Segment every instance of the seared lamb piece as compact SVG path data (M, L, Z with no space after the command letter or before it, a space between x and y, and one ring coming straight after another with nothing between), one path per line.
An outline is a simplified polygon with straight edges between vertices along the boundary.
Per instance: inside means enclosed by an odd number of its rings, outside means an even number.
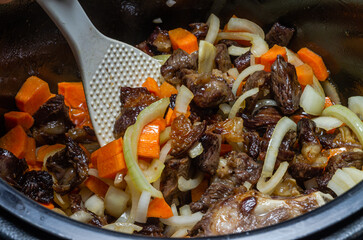
M261 139L257 131L251 130L250 130L243 133L244 139L243 143L244 141L245 148L247 151L246 153L252 158L255 160L257 159L260 151L260 145Z
M362 149L362 145L361 145L356 137L349 128L348 128L344 126L339 128L339 130L332 134L323 134L318 136L320 142L324 149L329 149L336 148L345 147L352 150L355 148Z
M136 224L142 227L142 230L137 232L135 230L134 234L143 235L151 237L162 237L164 236L163 231L164 233L164 228L159 219L157 218L148 218L146 223L138 223Z
M27 172L20 178L19 183L21 190L25 195L38 202L46 203L50 203L53 199L54 194L53 189L53 183L52 176L46 171L33 171L35 170Z
M69 114L69 108L65 104L63 95L57 95L50 99L40 107L37 111L33 116L34 120L34 124L31 130L32 134L36 141L38 145L53 144L60 143L64 143L65 139L65 134L70 129L74 127L74 125L70 119Z
M207 24L205 23L191 23L193 24L189 24L189 31L196 36L198 40L204 40L208 32L209 28Z
M301 93L302 93L300 85L297 78L295 67L291 64L285 61L281 55L278 55L276 61L272 64L271 71L271 89L274 94L274 98L279 105L281 110L283 114L288 115L292 114L299 109L299 105Z
M197 59L198 55L196 53L192 53L190 56L188 53L181 49L176 49L173 53L168 59L161 67L161 74L165 80L169 83L173 85L181 84L182 82L182 75L183 77L182 70L185 69L189 69L196 70L197 68Z
M9 151L5 149L0 148L0 177L6 181L11 185L16 186L18 185L17 182L19 179L28 168L27 162L23 159L19 159L13 154Z
M319 192L314 192L310 194L294 198L285 198L273 199L267 195L262 194L256 191L250 191L246 193L242 193L231 196L224 200L219 202L209 209L202 219L202 220L197 223L190 232L190 235L194 237L200 237L220 235L236 233L252 230L276 224L300 215L315 209L323 205L333 199L330 195Z
M229 56L227 47L225 44L221 43L220 43L216 45L216 55L215 60L216 68L223 72L226 72L233 67L230 56Z
M151 56L163 54L170 54L172 49L171 48L171 44L168 33L166 30L161 30L160 27L156 27L156 28L152 33L147 40L135 46L147 54Z
M220 103L228 102L234 100L234 96L232 92L231 88L228 84L225 79L216 76L209 73L200 74L195 72L190 72L184 76L183 81L188 88L192 91L194 95L193 102L199 107L206 108L213 107L217 107Z
M251 62L251 52L249 51L240 56L234 60L234 65L237 69L240 73L241 72L245 69L250 66Z
M53 185L54 191L61 194L65 194L71 191L84 181L88 175L88 164L89 160L85 153L80 146L69 137L66 137L66 147L63 149L57 152L46 160L46 167L49 173L53 176L55 181Z
M242 114L241 117L243 118L244 122L244 126L250 128L254 129L261 128L265 128L269 126L273 126L277 124L277 123L282 117L282 116L278 110L274 107L267 107L259 110L255 115L249 116L245 114Z
M219 158L221 146L222 139L221 135L208 132L207 132L205 133L204 133L200 140L201 143L203 147L203 152L195 159L193 161L201 171L205 172L211 175L214 175L218 167L219 162Z
M116 139L123 136L127 128L135 123L138 115L142 110L152 103L158 100L158 98L149 92L146 88L142 87L133 88L129 87L121 87L121 92L120 97L122 108L121 112L117 119L116 119L113 132Z
M265 39L271 49L275 44L281 46L287 46L289 43L295 31L295 29L286 27L277 22L277 23L274 24L270 30L266 35L266 39Z

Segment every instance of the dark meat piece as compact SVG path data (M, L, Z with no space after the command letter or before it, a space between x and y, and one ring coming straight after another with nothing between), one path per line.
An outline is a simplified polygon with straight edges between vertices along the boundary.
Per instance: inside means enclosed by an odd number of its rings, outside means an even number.
M200 155L195 159L193 161L201 171L205 172L211 175L214 175L216 170L217 170L219 162L219 158L221 146L222 139L221 135L207 132L201 137L200 141L203 147L203 151L201 155Z
M228 102L234 100L234 96L232 92L231 88L226 81L226 80L220 77L217 77L209 73L203 74L194 73L190 73L183 76L183 81L189 89L193 92L194 96L193 101L196 105L203 108L216 107L221 103Z
M259 128L264 128L272 125L276 125L277 123L282 117L279 111L274 107L267 107L259 110L255 115L251 116L244 114L241 115L244 121L244 126L250 128L254 129Z
M225 44L227 47L227 48L231 46L235 46L240 47L241 45L237 42L233 40L224 39L220 39L222 40L218 41L218 44L221 43Z
M278 55L276 61L272 64L271 71L271 89L274 94L274 98L279 105L281 110L283 114L288 115L293 113L299 109L299 104L301 93L301 88L299 83L297 79L296 71L294 66L284 60L284 58L280 55Z
M252 130L250 131L244 132L244 141L245 149L247 149L247 154L255 160L258 158L260 150L260 142L261 140L259 135L257 131Z
M77 193L70 193L68 196L70 204L70 209L72 213L73 213L77 212L81 210L85 210L84 204L83 204L81 196Z
M185 69L189 69L196 70L197 68L197 53L189 55L188 53L181 49L176 49L173 53L165 63L161 67L161 74L165 80L169 83L173 85L181 84L182 83L182 79L181 76L180 78L181 70Z
M171 53L171 44L168 33L166 30L161 30L160 27L156 27L156 28L152 33L147 40L135 46L147 54L151 56L163 54L167 54Z
M215 60L216 68L223 72L227 72L229 69L233 68L233 64L232 64L230 56L229 57L227 46L224 44L221 43L216 45L216 55Z
M205 23L191 23L193 24L189 24L189 31L196 36L198 40L204 40L208 32L209 28L207 24Z
M271 49L275 44L281 46L287 46L289 43L295 31L295 29L286 27L282 25L277 22L277 23L274 24L270 30L266 35L266 39L265 39Z
M190 105L190 110L191 114L189 117L193 123L195 122L202 121L206 121L207 125L208 125L222 121L223 121L223 117L219 114L218 113L219 108L202 108L197 106L197 105L192 102Z
M121 92L120 97L122 108L121 112L115 122L114 129L114 135L116 139L123 136L127 128L135 123L138 115L141 111L152 103L158 100L158 98L150 93L146 88L142 87L133 88L129 87L121 87Z
M34 120L34 124L31 130L32 134L36 141L38 145L52 144L59 143L64 143L65 139L65 133L70 129L74 127L74 125L70 119L68 114L69 108L65 104L63 95L57 95L50 99L40 107L37 111L33 116Z
M153 237L163 237L164 228L159 219L157 218L148 218L146 223L138 223L136 224L142 227L142 230L138 232L134 232L134 234L143 235Z
M256 191L250 191L246 193L235 194L213 205L202 218L202 220L197 223L190 232L191 237L199 237L221 235L229 234L247 231L272 225L282 222L305 213L313 210L319 207L332 198L319 192L314 192L308 195L304 195L294 198L293 197L273 199ZM323 199L323 201L318 201L318 199Z
M45 203L50 203L53 199L54 195L52 185L53 187L53 181L51 175L46 171L33 171L35 170L27 172L19 179L19 184L21 188L21 190L25 195L38 202Z
M0 148L0 177L6 181L10 184L14 186L17 186L17 182L18 180L28 168L27 162L23 159L19 159L9 151L5 149Z
M172 94L169 99L170 99L169 107L172 109L176 108L175 107L175 103L177 95L178 94Z
M148 41L145 41L141 42L142 43L136 45L136 47L145 53L151 56L154 56L155 55L152 50L148 43L146 42Z
M47 159L46 166L49 173L54 177L55 181L53 185L54 191L61 194L65 194L71 191L80 184L87 178L88 174L88 164L89 160L88 158L80 146L69 137L66 137L66 147L60 151L51 156Z
M179 115L172 123L171 128L171 143L172 149L170 153L173 156L178 157L185 156L192 145L197 141L198 141L204 132L205 128L205 123L203 122L196 123L192 125L191 121L183 115Z
M185 179L189 179L190 159L187 157L184 158L180 159L170 159L165 162L165 167L162 173L160 185L160 189L165 199L168 203L171 203L172 199L176 197L181 193L179 189L178 188L178 178L182 175Z
M93 130L87 126L82 127L84 128L73 128L68 131L68 136L72 138L75 142L85 144L98 141Z
M234 65L240 73L245 69L250 66L251 60L251 52L249 51L240 56L234 60Z
M323 134L318 136L320 142L324 149L328 149L335 148L345 147L348 149L352 149L357 148L362 149L362 145L359 142L355 135L349 128L345 127L340 127L339 130L332 134Z

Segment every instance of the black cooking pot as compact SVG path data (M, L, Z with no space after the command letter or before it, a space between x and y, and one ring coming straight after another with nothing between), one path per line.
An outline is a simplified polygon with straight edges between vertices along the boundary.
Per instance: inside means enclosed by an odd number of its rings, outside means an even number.
M163 30L178 27L186 27L188 23L205 21L211 12L220 17L222 27L233 14L253 21L268 30L276 21L295 28L296 32L289 47L295 51L305 46L322 56L330 72L330 81L337 86L343 105L348 97L355 95L362 95L363 89L363 1L335 1L309 0L301 1L253 0L249 1L237 0L177 0L175 6L169 7L165 4L166 0L107 0L82 0L81 4L96 27L107 36L132 44L136 44L144 40L156 26L152 19L161 18L163 22L159 25ZM2 114L15 108L14 96L29 75L36 75L50 83L52 92L56 92L57 82L64 81L80 81L80 75L71 51L61 34L45 13L35 2L19 0L6 5L0 5L0 117L0 135L4 134ZM46 209L27 198L0 180L0 225L0 238L21 239L45 238L50 239L62 238L73 239L141 239L141 237L118 233L92 227L69 219ZM277 225L253 231L228 236L228 238L281 239L291 239L302 238L313 239L329 236L333 239L359 238L363 231L363 221L360 216L363 212L363 182L337 199L314 211ZM226 239L226 235L214 238Z

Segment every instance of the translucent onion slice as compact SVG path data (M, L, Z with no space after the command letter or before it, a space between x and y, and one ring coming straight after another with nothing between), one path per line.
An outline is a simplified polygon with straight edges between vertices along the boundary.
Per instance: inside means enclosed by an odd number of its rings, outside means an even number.
M297 67L304 64L299 58L296 54L287 48L285 46L287 58L288 62L296 67Z
M159 159L162 163L164 163L167 157L167 156L171 149L171 140L169 140L162 148L162 149L160 150Z
M70 216L71 219L85 223L89 222L93 217L90 213L83 210L81 210L76 212Z
M275 166L276 158L278 154L279 148L282 141L282 140L288 131L291 130L296 131L297 126L292 120L285 116L285 117L281 118L276 125L270 140L266 154L262 171L261 176L262 177L264 178L271 177Z
M236 69L238 68L232 68L228 70L227 73L232 77L235 79L237 79L237 78L239 74L238 70Z
M168 141L170 139L171 127L169 126L168 128L167 126L163 132L161 132L160 137L160 141L159 139L160 145L162 145Z
M324 90L324 91L329 98L330 96L331 101L335 104L341 104L341 101L337 90L335 86L329 81L322 81L324 82L320 82ZM349 98L348 101L349 103Z
M363 145L363 124L359 117L347 107L340 105L334 105L325 109L322 113L323 116L331 116L336 118L340 120L346 124L355 134L358 138L361 144Z
M151 196L150 192L146 191L143 191L139 199L135 219L135 221L142 223L146 223L147 218L147 214L148 208L150 202Z
M326 117L322 116L320 117L315 118L311 119L316 123L316 126L323 129L327 131L329 131L336 128L340 127L343 123L343 122L336 118L332 117Z
M250 66L245 69L239 74L237 78L233 84L232 89L232 91L235 96L237 95L237 91L243 80L248 77L248 76L253 74L255 72L259 71L264 70L264 65L258 64L256 65Z
M253 22L249 20L240 18L232 17L227 24L226 28L228 31L239 32L247 32L252 33L258 35L263 39L265 38L265 35L263 30L260 26Z
M306 113L317 116L318 115L320 115L324 108L325 102L325 98L320 95L311 85L306 85L306 86L300 98L300 105Z
M177 115L184 114L186 115L189 104L192 100L194 96L193 94L186 86L182 85L180 88L175 101L175 107L174 109L177 113Z
M230 119L234 118L241 107L245 99L254 95L258 93L259 92L259 88L254 88L247 91L240 96L233 105L229 114L228 118Z
M349 175L353 180L354 182L358 183L363 180L363 171L357 169L352 167L347 167L342 169L345 173L349 174Z
M153 160L148 168L145 170L143 172L147 180L151 183L152 183L159 179L161 175L163 170L165 167L164 163L162 162L158 159L153 159Z
M231 109L231 106L230 105L226 103L223 103L219 105L219 109L223 112L224 115L228 115Z
M166 54L162 55L157 55L152 57L157 60L158 60L158 62L162 65L166 62L171 55L169 54Z
M173 216L167 219L160 219L161 222L166 225L180 227L188 227L193 226L202 219L203 215L201 212L197 212L193 214L188 216Z
M325 93L323 87L321 85L319 80L317 79L315 75L313 75L313 84L311 86L316 90L319 95L325 99Z
M99 216L103 216L104 214L105 207L104 202L101 198L96 195L94 195L90 197L84 204L87 209L92 212Z
M212 44L214 44L215 41L217 37L218 33L220 29L220 21L218 17L216 15L212 14L208 17L207 24L209 27L205 40L206 41Z
M269 50L268 46L264 39L259 36L260 35L253 34L246 32L219 32L217 36L217 40L215 41L218 41L222 39L237 40L241 40L250 41L252 45L251 49L251 53L256 57L259 57L265 53Z
M362 178L363 178L363 172L359 170L355 169L356 170L360 172L360 174L357 172L353 170L353 168L347 171L347 167L342 169L338 169L335 173L332 178L328 183L327 187L328 187L334 191L338 196L342 194L347 191L358 183L359 183ZM357 181L350 176L350 173L360 175L357 180L360 180L358 181Z
M358 115L358 116L362 121L363 119L363 96L354 96L349 98L348 99L348 108L353 112Z
M265 194L271 194L279 183L281 182L287 170L289 165L288 162L281 162L279 166L275 173L274 173L270 179L266 182L266 177L261 176L258 182L257 183L257 189L261 192Z
M137 231L137 232L142 230L142 227L141 227L137 225L132 223L120 222L115 222L117 223L108 224L102 227L102 228L115 231L124 233L131 234L135 231Z
M187 205L185 205L181 207L180 206L179 212L180 210L180 215L183 216L187 216L192 215L192 212L190 206L186 204Z
M202 40L201 39L199 43L198 60L198 72L201 73L206 73L211 72L214 66L216 54L216 49L214 45L209 42Z
M203 181L204 175L202 172L200 172L195 179L191 179L187 180L182 176L181 175L178 179L178 187L180 191L185 192L191 190L195 188Z
M250 47L240 47L232 45L228 49L228 54L232 56L237 56L237 57L242 55L250 50Z
M127 206L127 204L130 198L130 196L120 189L110 186L105 196L105 208L108 214L112 215L114 217L119 218L121 215L125 210Z
M125 179L125 180L128 186L126 189L126 193L129 192L131 196L131 207L130 214L127 222L134 223L138 205L139 199L141 194L142 193L138 191L131 180L130 176L126 174Z
M195 158L201 154L202 154L203 150L204 150L202 145L201 142L199 142L197 143L191 147L191 148L188 152L189 157L194 158Z

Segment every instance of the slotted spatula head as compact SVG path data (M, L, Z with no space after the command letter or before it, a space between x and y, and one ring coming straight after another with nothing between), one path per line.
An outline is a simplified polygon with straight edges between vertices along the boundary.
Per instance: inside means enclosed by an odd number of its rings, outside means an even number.
M106 37L97 30L90 21L77 0L36 0L40 5L44 9L61 31L71 47L80 69L89 111L93 126L100 145L102 146L114 140L113 131L115 120L121 111L120 94L120 90L121 86L137 87L150 76L159 82L161 78L159 62L138 49L125 43Z

